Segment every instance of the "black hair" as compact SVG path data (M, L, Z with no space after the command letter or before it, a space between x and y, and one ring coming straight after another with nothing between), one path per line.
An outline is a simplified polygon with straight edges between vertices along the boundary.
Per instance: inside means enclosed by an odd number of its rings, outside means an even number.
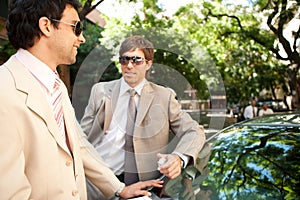
M61 19L63 11L65 10L66 4L71 4L77 12L81 5L77 0L12 0L9 8L9 12L7 21L6 25L7 33L9 40L15 49L24 48L22 49L27 49L33 46L35 40L40 38L41 32L39 26L39 19L42 17L46 17L59 20Z

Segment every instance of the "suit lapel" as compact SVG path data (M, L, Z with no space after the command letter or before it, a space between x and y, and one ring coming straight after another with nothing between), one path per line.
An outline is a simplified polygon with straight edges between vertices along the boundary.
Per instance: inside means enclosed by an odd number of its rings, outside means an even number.
M29 71L14 57L13 57L8 61L9 69L11 72L15 79L16 85L16 89L23 93L27 94L26 106L33 112L37 114L45 123L47 126L49 131L55 139L60 146L68 152L68 151L63 143L62 137L60 136L58 127L54 117L51 113L53 112L49 103L37 81Z
M76 134L76 130L74 130L74 127L76 127L76 118L74 114L74 112L70 104L68 93L67 89L66 88L63 84L61 84L62 92L62 106L66 132L67 138L69 142L71 150L70 148L70 150L73 151L73 143L74 139L73 135ZM68 148L65 141L61 139L57 139L57 143L67 152L69 153L69 149Z
M138 109L136 123L137 125L141 124L141 123L145 116L153 100L154 96L153 90L149 83L150 82L146 82L146 83L142 91L142 93L139 104Z
M112 107L111 98L107 97L105 99L105 112L104 127L103 132L105 133L109 127L110 122L111 124L112 116Z
M104 128L104 132L106 132L109 127L110 123L111 123L112 117L116 107L119 95L121 82L120 80L118 81L117 81L115 85L112 86L114 87L109 87L105 92L106 96L105 101L105 117Z

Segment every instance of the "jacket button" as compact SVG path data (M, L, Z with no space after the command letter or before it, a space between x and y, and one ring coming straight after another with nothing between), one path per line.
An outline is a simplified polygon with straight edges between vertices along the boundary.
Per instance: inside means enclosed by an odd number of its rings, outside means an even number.
M78 190L73 190L72 192L72 196L76 196L78 194Z
M66 166L71 166L72 162L73 161L68 160L67 162L66 160Z

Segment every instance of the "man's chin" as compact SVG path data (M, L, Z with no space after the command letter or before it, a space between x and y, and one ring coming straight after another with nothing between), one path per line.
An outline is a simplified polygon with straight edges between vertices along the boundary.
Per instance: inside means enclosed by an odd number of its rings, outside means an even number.
M126 77L127 78L124 78L125 81L129 86L134 87L136 85L136 81L134 79Z
M75 63L76 63L76 58L72 58L74 59L69 59L71 60L67 63L64 64L66 65L71 65Z

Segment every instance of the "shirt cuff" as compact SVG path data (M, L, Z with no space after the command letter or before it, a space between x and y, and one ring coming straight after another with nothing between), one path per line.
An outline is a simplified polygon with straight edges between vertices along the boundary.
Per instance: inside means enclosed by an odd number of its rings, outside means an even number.
M125 187L125 185L123 182L119 189L115 192L115 196L118 197L120 197L120 193L122 192Z
M182 168L185 168L187 165L189 161L190 157L178 152L174 152L172 153L178 155L183 162Z

